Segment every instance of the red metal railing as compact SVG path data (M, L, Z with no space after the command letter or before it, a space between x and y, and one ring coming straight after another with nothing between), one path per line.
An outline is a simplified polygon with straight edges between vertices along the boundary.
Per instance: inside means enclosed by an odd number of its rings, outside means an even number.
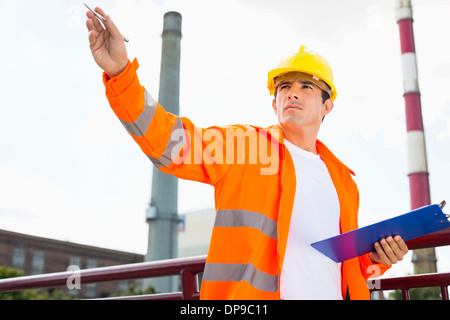
M414 288L433 287L439 287L441 291L441 296L442 300L449 300L448 286L450 286L450 273L437 273L433 274L423 274L401 277L380 279L376 286L371 291L401 290L403 300L410 300L409 290ZM443 246L450 245L450 228L448 228L443 230L415 239L406 242L409 250Z
M448 286L450 285L450 273L437 273L435 274L426 274L414 275L403 277L380 279L380 285L377 289L373 289L370 291L376 291L395 290L400 289L402 293L402 300L410 300L409 290L413 288L434 287L440 287L442 300L449 300Z
M206 256L200 256L198 257L182 258L112 266L80 270L75 272L69 271L55 273L0 279L0 292L5 291L15 291L28 289L47 288L66 286L68 279L73 279L73 277L79 277L81 284L95 283L107 281L116 281L180 275L182 287L182 291L178 292L109 298L107 299L128 300L194 300L199 298L199 292L196 278L196 274L203 272Z
M206 256L197 256L199 257L182 258L105 267L81 270L76 274L71 271L4 279L0 279L0 291L15 291L29 289L58 287L67 285L67 280L77 275L83 284L111 281L127 280L179 275L181 279L181 292L166 293L108 298L105 299L130 300L193 300L200 299L196 274L203 272ZM428 274L414 275L405 277L377 279L378 283L370 292L400 289L404 300L409 300L409 290L415 288L436 286L441 288L442 299L449 300L448 286L450 285L450 273L438 273L434 274ZM407 242L409 250L450 245L450 228Z

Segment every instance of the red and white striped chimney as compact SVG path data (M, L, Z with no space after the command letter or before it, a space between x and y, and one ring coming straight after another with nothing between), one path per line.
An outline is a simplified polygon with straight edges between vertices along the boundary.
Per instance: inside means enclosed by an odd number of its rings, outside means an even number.
M398 0L397 19L400 33L401 55L403 75L403 82L407 130L408 174L410 182L411 209L415 209L430 204L430 197L427 162L421 106L416 59L411 2L410 0Z
M412 9L410 0L397 0L397 7L396 16L400 34L401 55L402 65L405 108L407 132L408 172L410 191L411 210L427 205L431 204L426 151L421 106L414 38L413 27ZM413 262L421 262L426 263L419 267L415 264L416 273L431 272L436 272L434 249L428 250L428 253L422 250L413 256ZM435 266L430 266L433 262Z

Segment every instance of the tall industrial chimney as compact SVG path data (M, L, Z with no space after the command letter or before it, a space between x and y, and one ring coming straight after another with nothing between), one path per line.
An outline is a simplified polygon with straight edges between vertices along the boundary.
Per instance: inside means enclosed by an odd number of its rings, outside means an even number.
M403 75L404 96L406 117L407 135L408 169L408 173L410 188L411 210L427 205L431 205L425 142L418 77L413 28L412 8L410 0L397 0L396 16L400 34L401 55ZM412 259L415 273L426 273L437 272L435 251L434 248L414 250Z
M149 225L148 247L147 251L146 260L150 261L174 258L177 256L177 242L179 218L177 205L178 191L178 181L176 177L163 173L154 166L152 177L152 184L151 201L146 213L146 218ZM162 39L162 50L160 74L160 83L158 101L165 110L178 116L179 112L180 63L181 22L183 17L177 12L167 12L164 16ZM150 284L159 292L170 292L176 290L177 278L172 277L150 279Z

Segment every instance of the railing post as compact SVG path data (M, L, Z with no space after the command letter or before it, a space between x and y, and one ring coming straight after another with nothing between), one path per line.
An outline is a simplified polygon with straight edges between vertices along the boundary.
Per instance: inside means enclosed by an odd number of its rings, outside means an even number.
M402 291L402 300L410 300L409 288L403 288Z
M448 286L441 286L441 290L442 300L449 300Z
M189 271L190 270L183 269L180 274L181 278L182 286L182 295L184 300L192 300L193 298L193 293L199 290L198 289L196 278L196 275Z

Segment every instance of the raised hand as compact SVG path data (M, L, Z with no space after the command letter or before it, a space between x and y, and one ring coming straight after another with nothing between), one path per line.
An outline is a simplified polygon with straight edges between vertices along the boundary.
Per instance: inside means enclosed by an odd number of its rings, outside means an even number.
M86 15L87 17L86 25L89 32L89 44L91 52L95 61L100 68L104 70L107 75L111 78L116 76L122 72L126 67L128 63L128 58L126 46L123 37L115 25L110 16L106 15L104 11L101 8L97 7L93 9L107 19L103 26L101 22L97 19L91 11L87 11Z

